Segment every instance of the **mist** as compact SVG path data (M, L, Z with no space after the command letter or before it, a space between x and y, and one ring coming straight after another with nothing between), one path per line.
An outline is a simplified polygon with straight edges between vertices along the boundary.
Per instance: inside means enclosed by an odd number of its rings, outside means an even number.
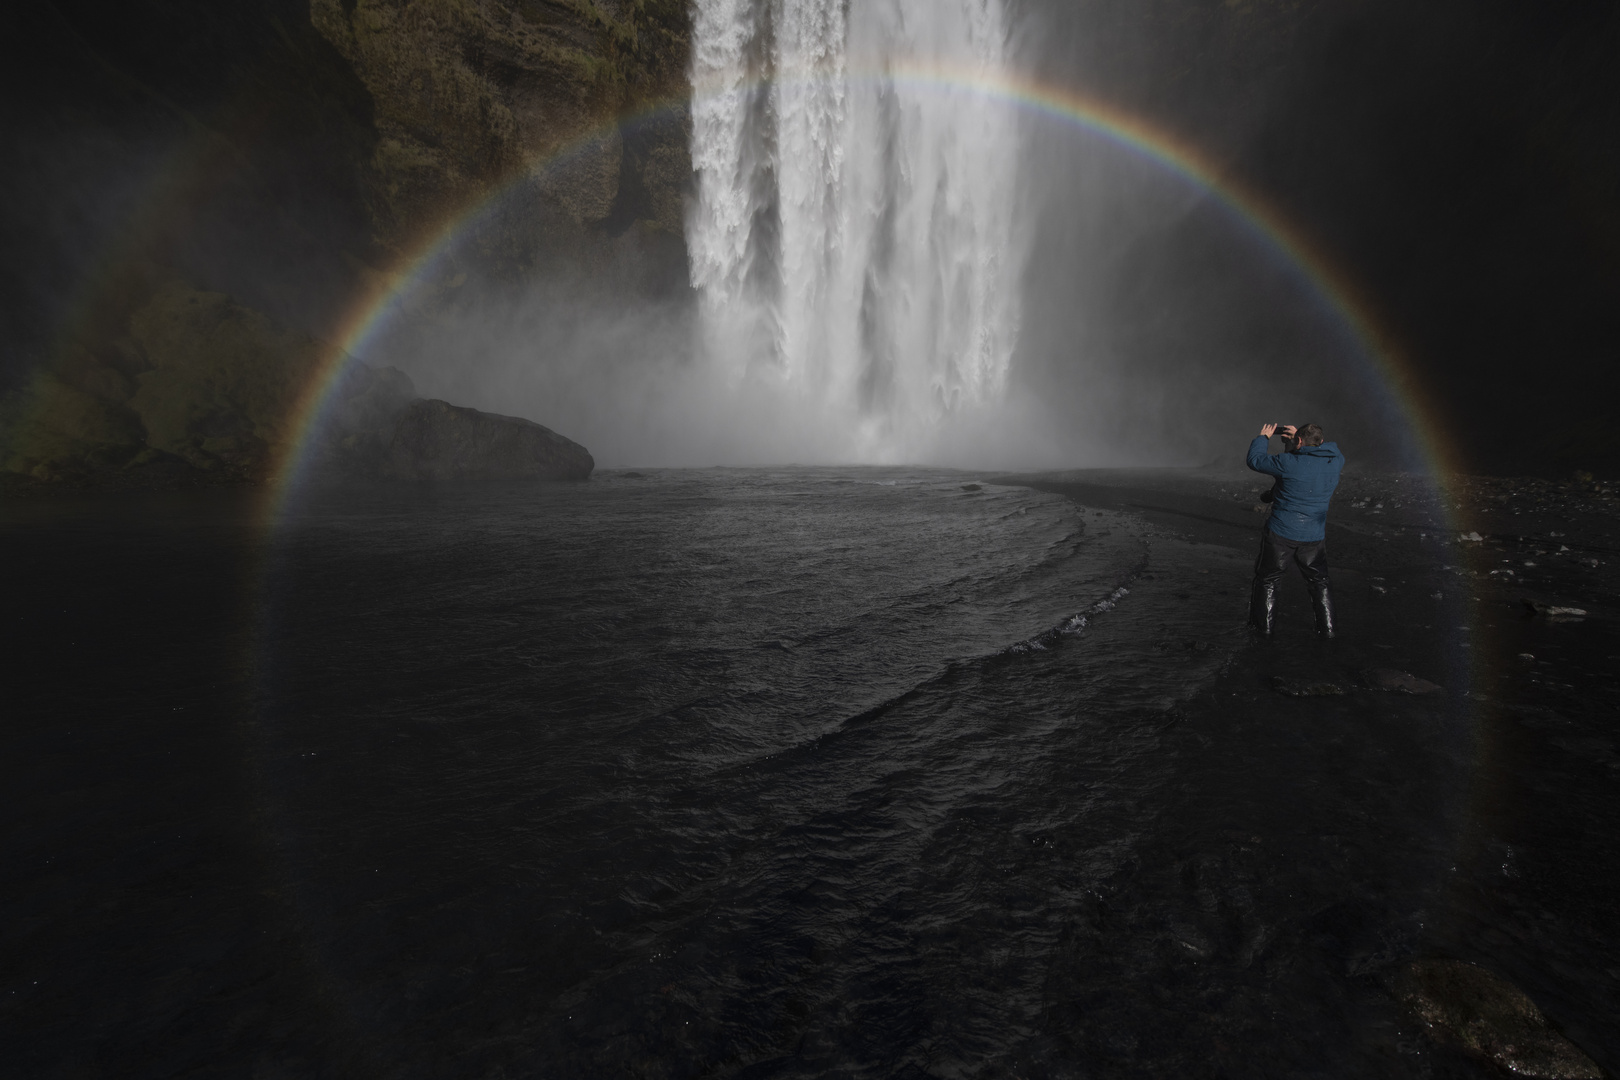
M1151 159L1076 125L965 89L913 87L857 74L877 50L889 64L974 63L992 79L1017 75L1073 86L1100 44L1084 10L1023 5L985 26L958 24L949 6L909 15L929 32L902 32L900 19L818 23L761 60L762 29L731 38L727 56L703 47L701 9L692 133L695 176L687 206L688 280L663 298L588 279L521 282L451 273L470 259L452 260L360 358L406 370L422 393L538 420L587 444L603 464L651 466L789 463L921 463L985 469L1204 464L1234 457L1261 422L1319 422L1365 462L1417 468L1414 441L1364 347L1318 285L1220 197ZM795 49L822 57L812 79ZM721 4L709 19L746 17Z
M491 222L467 237L357 359L410 372L422 392L529 417L582 439L605 461L646 464L909 460L979 468L1201 464L1226 459L1262 421L1318 421L1359 466L1422 468L1410 416L1328 296L1220 195L1089 129L957 87L920 88L883 72L932 64L1085 93L1198 150L1302 230L1363 292L1429 399L1438 437L1492 468L1604 468L1600 429L1557 423L1612 382L1614 230L1604 197L1615 177L1606 46L1620 25L1595 5L1535 13L1451 4L1421 13L1387 2L1349 9L1010 0L992 5L780 4L803 22L755 26L768 5L712 3L690 9L699 48L663 73L656 119L622 102L612 143L624 165L547 180L550 132L491 144L434 176L391 172L379 149L399 134L398 101L309 21L308 5L279 0L260 9L128 11L109 22L84 4L12 13L28 61L11 66L6 116L19 166L7 175L5 351L0 392L18 392L82 330L104 367L118 368L124 324L144 293L130 278L173 275L321 338L337 333L370 276L403 262L438 225L503 190ZM462 116L416 116L425 149ZM604 117L582 114L557 121L570 134Z

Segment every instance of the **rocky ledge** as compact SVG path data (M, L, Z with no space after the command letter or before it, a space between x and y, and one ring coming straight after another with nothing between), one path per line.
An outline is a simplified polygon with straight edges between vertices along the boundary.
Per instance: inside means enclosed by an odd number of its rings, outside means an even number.
M0 400L0 490L19 491L61 484L77 487L182 487L263 483L291 453L305 453L313 477L341 481L500 479L585 480L595 467L587 449L535 422L421 398L405 373L347 358L337 384L331 387L311 444L304 447L303 399L308 387L321 381L329 347L228 297L169 280L136 305L122 334L71 351L55 368L40 371L29 386Z
M594 471L594 460L586 448L542 425L523 418L489 413L439 400L419 398L408 376L394 368L374 368L350 359L346 373L336 388L311 453L310 469L316 479L336 481L585 480Z
M533 421L487 413L434 399L417 399L403 411L394 427L386 473L400 479L445 480L464 479L585 480L594 469L594 459L582 446Z

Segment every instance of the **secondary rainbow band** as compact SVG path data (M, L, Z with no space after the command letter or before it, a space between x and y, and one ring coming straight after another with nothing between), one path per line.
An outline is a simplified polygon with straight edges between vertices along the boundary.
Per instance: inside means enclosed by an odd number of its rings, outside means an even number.
M898 67L873 77L925 90L971 91L1085 130L1163 168L1219 200L1258 237L1298 271L1352 333L1402 411L1438 483L1445 489L1460 469L1441 430L1436 412L1427 406L1420 383L1362 291L1305 232L1280 209L1189 142L1103 101L1060 87L974 71ZM278 518L308 467L313 446L348 360L360 354L455 243L515 186L516 181L497 189L441 226L415 252L363 293L340 328L317 374L296 403L286 455L275 471L271 489L270 520ZM589 133L542 164L554 168L606 134L606 129ZM654 106L630 121L644 120L685 106L683 100ZM1444 499L1449 512L1455 500Z

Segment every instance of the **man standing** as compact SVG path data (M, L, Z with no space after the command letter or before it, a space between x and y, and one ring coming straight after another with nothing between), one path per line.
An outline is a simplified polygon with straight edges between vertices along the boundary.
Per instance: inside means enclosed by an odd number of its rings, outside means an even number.
M1246 461L1249 469L1276 477L1270 517L1264 529L1251 592L1250 623L1264 636L1272 635L1276 588L1291 557L1301 571L1313 603L1318 637L1334 637L1333 614L1325 549L1325 524L1328 507L1345 461L1335 443L1324 443L1322 428L1313 422L1296 429L1291 425L1266 424L1251 443ZM1269 438L1280 427L1285 452L1275 456L1268 454Z

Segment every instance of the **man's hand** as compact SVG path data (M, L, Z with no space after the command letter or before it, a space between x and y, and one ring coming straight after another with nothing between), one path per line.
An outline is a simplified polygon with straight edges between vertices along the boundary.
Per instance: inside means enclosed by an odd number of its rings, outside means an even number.
M1278 426L1278 432L1284 439L1293 440L1297 437L1297 429L1296 425L1287 424Z
M1262 426L1260 430L1260 435L1269 438L1276 432L1278 425L1269 423Z

